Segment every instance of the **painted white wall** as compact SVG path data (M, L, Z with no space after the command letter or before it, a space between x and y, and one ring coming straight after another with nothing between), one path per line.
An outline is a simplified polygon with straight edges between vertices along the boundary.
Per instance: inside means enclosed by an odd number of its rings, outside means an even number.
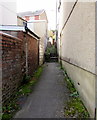
M17 20L16 7L16 0L0 0L0 25L17 25Z
M40 65L43 64L44 57L44 53L47 46L47 42L48 32L48 24L46 20L35 20L31 19L33 20L29 20L27 25L30 30L31 30L39 36L40 38L39 52L40 54L39 59L40 57L39 61L40 59L39 63Z
M93 73L95 73L95 5L96 4L87 2L88 3L82 2L84 3L78 2L66 26L62 32L62 52L62 56L67 58L70 59L71 62ZM65 15L69 8L63 10L64 15ZM69 2L68 4L70 4ZM64 17L63 18L64 20Z
M63 65L67 71L68 74L73 81L75 85L78 90L81 97L85 105L90 113L91 117L94 117L95 113L95 71L95 21L95 2L79 2L79 0L74 9L70 17L63 30L62 29L63 26L67 19L67 18L71 11L74 4L73 2L64 2L64 0L62 0L61 8L60 13L59 31L59 39L60 41L58 42L59 46L59 51L60 55L65 61L62 60ZM80 85L77 84L79 83ZM60 35L61 33L61 37Z
M43 64L44 57L44 53L47 45L47 28L48 30L47 26L47 22L45 21L41 22L34 23L34 32L39 35L41 39L40 40L40 65Z
M34 23L28 23L27 26L30 30L34 32Z
M72 2L74 1L70 2L66 2L66 0L61 0L61 8L59 13L58 14L58 25L59 23L58 27L58 31L59 35L58 33L58 38L57 45L59 57L61 53L60 52L61 43L60 40L60 33L63 32L62 29L64 25L64 24L66 21L68 17L75 2L76 1Z

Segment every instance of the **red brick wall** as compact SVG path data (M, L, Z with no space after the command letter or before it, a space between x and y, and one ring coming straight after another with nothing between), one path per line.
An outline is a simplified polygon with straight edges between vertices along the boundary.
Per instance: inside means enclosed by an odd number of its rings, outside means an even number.
M30 16L25 16L25 20L28 21L30 20Z
M35 70L37 67L39 63L39 40L38 40L32 36L28 34L24 33L26 32L20 31L3 31L18 38L23 40L24 52L25 50L25 42L29 43L28 44L28 65L29 69L28 70L28 74L31 75L32 72L34 71L35 71ZM30 71L31 71L32 71L31 73Z
M19 38L22 39L26 39L26 41L24 40L25 41L24 44L24 50L25 48L25 42L27 42L28 46L28 66L29 70L28 68L28 74L31 75L34 70L35 72L35 70L37 67L39 63L39 41L35 39L35 38L30 35L25 33L26 32L19 31L17 32L13 31L15 32L11 32L11 34L15 35Z
M30 35L26 35L26 38L28 42L28 71L29 75L32 75L32 73L37 67L39 63L39 59L38 61L39 57L39 49L38 51L39 44L38 46L39 43L36 39L31 37ZM32 43L32 41L33 41L33 42Z
M35 18L35 20L39 20L39 15L36 15Z
M17 37L18 35L18 38L12 36L7 34L3 33L0 32L0 49L2 46L2 82L3 102L7 102L5 101L8 100L13 93L15 91L16 91L19 86L20 85L24 75L25 75L26 71L26 53L25 44L27 41L28 45L27 44L28 51L28 59L27 57L28 63L28 74L31 75L32 75L35 70L38 66L38 41L33 37L23 32L14 32Z

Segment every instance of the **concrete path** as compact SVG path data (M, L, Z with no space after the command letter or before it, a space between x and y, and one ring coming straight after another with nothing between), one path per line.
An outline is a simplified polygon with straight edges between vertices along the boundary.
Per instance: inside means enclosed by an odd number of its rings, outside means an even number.
M66 87L66 83L64 82L64 78L62 70L60 69L60 65L57 63L46 63L45 66L44 70L41 76L39 81L35 87L34 91L31 94L28 98L26 102L22 108L15 116L15 118L64 118L64 106L68 99L69 99L69 95L68 94L69 92L67 88Z

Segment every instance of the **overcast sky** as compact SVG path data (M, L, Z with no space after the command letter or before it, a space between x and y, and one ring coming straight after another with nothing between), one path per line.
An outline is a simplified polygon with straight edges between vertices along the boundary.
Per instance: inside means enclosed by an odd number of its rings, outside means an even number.
M43 9L47 10L46 11L49 23L49 29L55 29L56 23L56 0L17 0L17 12L32 11Z

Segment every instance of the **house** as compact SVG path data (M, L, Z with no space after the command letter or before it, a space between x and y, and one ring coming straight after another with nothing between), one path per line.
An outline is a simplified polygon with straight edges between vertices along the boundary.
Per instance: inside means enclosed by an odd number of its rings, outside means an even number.
M90 114L91 118L94 118L95 116L97 105L96 107L97 99L97 93L95 86L97 86L96 78L97 76L96 66L97 64L97 46L97 37L97 27L96 23L97 19L97 11L96 2L92 1L88 2L87 1L82 2L79 0L69 2L62 0L60 1L59 2L59 8L58 6L59 11L58 16L60 16L58 28L58 34L59 32L57 45L58 47L59 61L61 62L63 66L66 70L69 76L72 80L75 86L78 91L81 98L83 102Z
M16 7L16 0L10 1L11 0L8 1L4 0L6 1L0 0L0 25L17 25L17 20Z
M19 16L23 18L27 21L32 20L47 20L47 18L46 13L44 9L40 10L38 10L34 12L29 11L25 12L18 13L18 17Z
M23 19L27 21L27 25L30 30L37 34L40 38L40 42L39 49L40 53L39 58L40 58L39 61L40 65L43 64L44 60L44 53L47 45L48 31L48 21L47 16L45 10L37 10L39 11L32 12L30 11L26 12L18 13L18 16L22 17Z

